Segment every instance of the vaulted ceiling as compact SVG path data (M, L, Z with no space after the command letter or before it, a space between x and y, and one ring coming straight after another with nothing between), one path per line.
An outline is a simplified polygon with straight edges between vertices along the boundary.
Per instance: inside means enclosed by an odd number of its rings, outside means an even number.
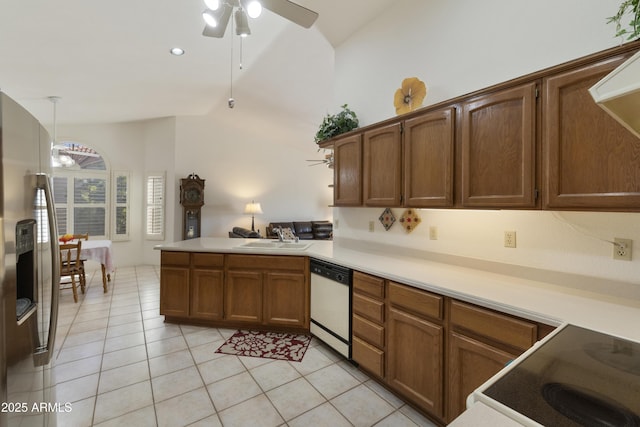
M295 102L295 97L305 96L304 89L295 86L296 68L315 56L311 50L321 47L322 55L332 54L334 48L393 4L395 0L300 0L296 2L319 13L319 18L311 29L304 29L266 10L258 19L249 21L253 34L242 42L244 68L239 70L240 39L228 29L224 39L203 37L202 0L114 0L107 2L80 0L51 1L47 0L0 0L0 89L26 107L44 124L52 121L52 106L46 97L57 96L62 98L57 108L58 123L99 123L141 120L159 117L206 114L215 103L226 102L232 82L244 93L282 94L282 102ZM313 72L326 73L325 67L304 68L305 85L314 80ZM187 52L181 57L169 55L169 49L178 46ZM287 49L284 62L282 49Z

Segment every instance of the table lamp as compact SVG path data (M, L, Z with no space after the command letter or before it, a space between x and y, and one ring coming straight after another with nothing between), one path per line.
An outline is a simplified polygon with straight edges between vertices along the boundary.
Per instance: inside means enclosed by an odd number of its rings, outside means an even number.
M263 212L260 203L257 203L252 200L252 202L251 203L247 203L244 210L244 214L251 214L252 221L251 226L251 230L255 232L254 223L254 215L257 214L262 214Z

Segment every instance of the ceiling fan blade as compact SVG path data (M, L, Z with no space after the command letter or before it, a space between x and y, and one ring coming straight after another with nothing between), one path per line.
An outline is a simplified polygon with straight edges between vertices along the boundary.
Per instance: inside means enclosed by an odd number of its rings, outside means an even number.
M205 27L202 34L205 36L210 37L223 38L232 12L232 7L225 4L220 6L225 8L222 13L220 18L219 23L216 27L211 27L207 25Z
M288 0L261 0L263 7L297 24L305 28L311 27L318 17L318 13L292 2Z

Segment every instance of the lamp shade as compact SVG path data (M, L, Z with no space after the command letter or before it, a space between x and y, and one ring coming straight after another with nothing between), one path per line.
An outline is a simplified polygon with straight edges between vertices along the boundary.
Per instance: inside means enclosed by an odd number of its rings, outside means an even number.
M244 210L244 214L249 214L253 215L258 214L263 214L260 203L255 203L253 200L251 203L247 203Z

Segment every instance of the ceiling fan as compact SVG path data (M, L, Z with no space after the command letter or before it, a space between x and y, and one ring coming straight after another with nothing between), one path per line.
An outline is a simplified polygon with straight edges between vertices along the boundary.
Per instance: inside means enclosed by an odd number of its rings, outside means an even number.
M204 0L207 8L203 13L203 18L207 24L204 29L203 36L222 38L225 32L232 13L234 14L237 35L244 37L250 34L247 16L254 18L259 16L263 7L305 28L310 28L318 17L318 13L297 4L288 0Z

